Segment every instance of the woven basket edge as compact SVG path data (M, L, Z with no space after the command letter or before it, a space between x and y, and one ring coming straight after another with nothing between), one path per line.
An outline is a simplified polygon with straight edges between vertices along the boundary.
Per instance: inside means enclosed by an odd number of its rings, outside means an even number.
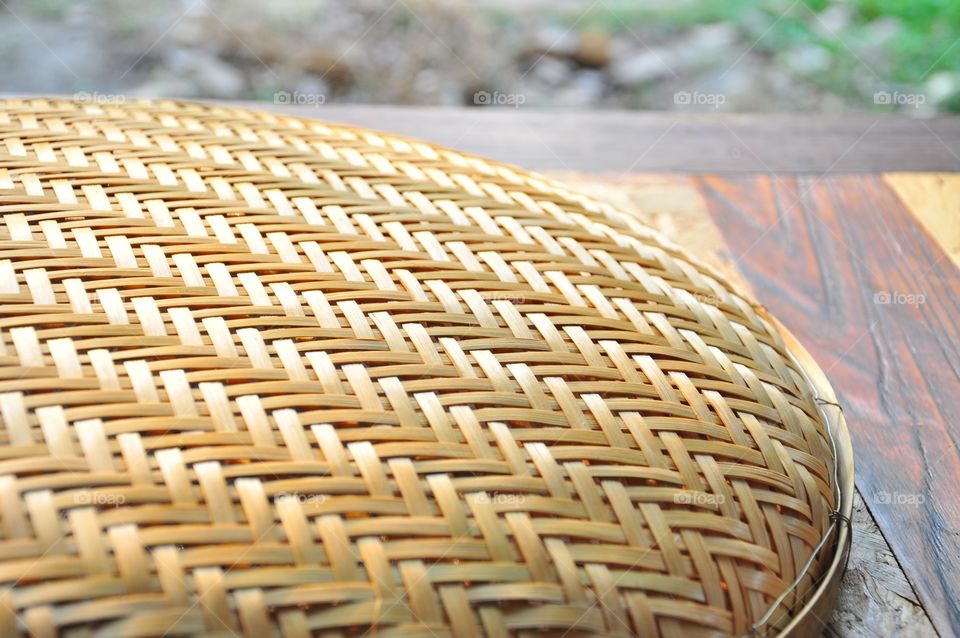
M841 516L835 541L829 546L833 554L828 565L820 576L820 581L808 596L803 606L776 636L780 638L820 635L827 623L833 609L852 546L852 515L855 486L854 481L855 471L852 443L843 412L839 405L836 395L825 373L814 358L794 335L777 319L765 311L758 311L780 334L789 353L794 359L802 373L823 401L816 404L824 422L833 434L836 445L836 458L838 470L837 481L840 497L838 508Z

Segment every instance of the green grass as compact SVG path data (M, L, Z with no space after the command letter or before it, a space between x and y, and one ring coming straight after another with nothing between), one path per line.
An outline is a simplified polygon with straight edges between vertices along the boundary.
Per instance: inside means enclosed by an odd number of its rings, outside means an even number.
M903 82L915 82L928 76L931 72L944 70L953 71L960 69L960 44L957 40L960 35L960 4L954 0L857 0L860 16L868 20L883 16L893 16L900 20L904 27L903 35L894 43L893 56L896 62L893 72L894 79Z
M573 11L550 10L546 17L561 26L602 30L616 34L629 30L644 35L672 34L700 24L727 22L740 26L746 43L760 37L755 51L776 57L798 47L816 45L827 51L833 59L830 68L807 79L839 95L850 95L854 88L854 74L876 74L882 83L920 90L932 74L942 71L960 73L960 0L801 0L797 2L790 0L690 0L638 2L634 0L607 0L586 15ZM900 25L897 36L885 44L879 60L867 59L863 52L871 32L881 19L894 20ZM849 7L851 22L840 33L832 34L824 30L816 15L836 5ZM947 101L945 108L952 110L960 108L960 95ZM749 32L746 24L761 25L761 32ZM504 15L499 20L508 20L510 16Z

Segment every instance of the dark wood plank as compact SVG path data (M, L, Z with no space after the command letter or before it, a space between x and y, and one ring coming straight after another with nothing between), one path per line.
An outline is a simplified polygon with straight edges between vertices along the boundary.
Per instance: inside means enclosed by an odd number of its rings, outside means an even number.
M555 110L487 107L467 108L406 107L332 104L315 107L246 102L241 105L404 134L536 170L633 171L676 171L730 173L785 172L880 172L901 170L944 171L960 170L960 119L943 117L925 120L885 115L822 116L723 114L712 115L654 112Z
M960 457L957 446L960 436L960 273L934 240L920 226L879 176L845 176L773 178L765 176L725 178L714 176L699 178L699 187L739 266L761 301L786 324L819 361L840 397L854 441L858 487L942 637L960 634Z

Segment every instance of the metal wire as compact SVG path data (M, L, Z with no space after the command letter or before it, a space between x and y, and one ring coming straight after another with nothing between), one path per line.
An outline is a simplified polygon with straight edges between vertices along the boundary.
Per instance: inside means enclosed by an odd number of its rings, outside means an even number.
M827 530L803 567L789 587L782 592L772 603L764 615L753 624L751 633L744 636L754 636L758 638L766 638L767 634L760 629L768 623L775 612L791 594L795 591L806 576L823 549L832 538L835 530L839 534L841 524L849 526L852 520L841 512L841 492L839 482L839 463L836 440L830 420L824 413L824 424L830 445L833 458L833 479L831 487L835 495L836 508L830 514L831 523ZM837 402L824 399L817 394L815 385L810 382L810 387L814 388L814 402L820 406L832 406L843 412L842 406ZM803 372L802 365L797 367ZM806 377L806 371L801 373ZM791 608L796 607L796 602Z

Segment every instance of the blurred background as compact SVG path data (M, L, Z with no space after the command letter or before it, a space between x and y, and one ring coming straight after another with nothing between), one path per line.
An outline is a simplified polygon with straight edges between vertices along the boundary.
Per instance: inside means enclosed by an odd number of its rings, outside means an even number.
M960 111L960 2L953 0L595 0L225 0L0 0L0 92L11 94L64 94L107 102L129 96L235 99L314 105L337 102L510 107L525 106L747 112L897 112L918 116Z

